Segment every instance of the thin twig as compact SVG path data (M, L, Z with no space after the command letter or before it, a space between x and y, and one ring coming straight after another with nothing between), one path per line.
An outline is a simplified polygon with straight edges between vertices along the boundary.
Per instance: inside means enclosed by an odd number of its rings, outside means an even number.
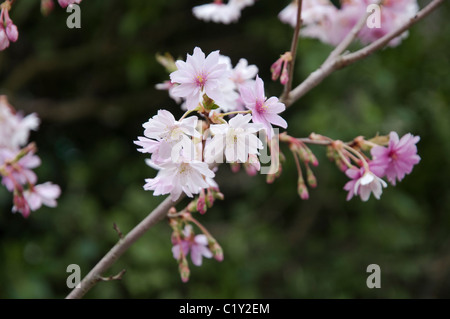
M364 58L387 45L390 41L400 35L407 30L413 25L424 18L428 15L444 2L444 0L434 0L421 10L412 18L401 26L369 45L353 53L342 56L338 56L331 61L323 64L315 71L310 74L302 83L292 90L288 97L283 101L287 106L291 105L300 98L323 81L327 77L332 73L337 70L354 63Z
M114 276L104 277L99 276L97 277L97 281L106 281L121 280L123 276L126 272L126 269L121 270L118 274Z
M117 233L120 239L123 239L123 235L116 223L114 221L113 226L113 228Z
M292 39L290 52L291 54L291 60L288 65L288 80L284 88L283 97L288 97L292 87L293 78L295 62L297 49L299 38L299 33L301 28L302 22L301 16L302 6L302 0L298 0L297 19L296 26L294 30L293 38Z

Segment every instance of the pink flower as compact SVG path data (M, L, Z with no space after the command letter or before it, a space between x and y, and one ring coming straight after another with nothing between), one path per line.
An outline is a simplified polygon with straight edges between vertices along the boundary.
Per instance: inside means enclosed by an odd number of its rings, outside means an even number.
M11 192L15 189L18 184L21 185L32 184L36 183L37 179L36 174L32 170L40 165L41 161L39 157L31 153L28 153L19 160L13 165L7 165L5 169L6 173L2 180L2 184ZM0 165L8 161L14 160L18 154L8 150L4 149L0 149Z
M396 186L396 180L401 181L405 176L407 174L411 173L413 166L417 164L421 159L419 155L417 155L417 150L416 143L420 140L420 136L414 136L409 133L405 135L400 139L396 132L391 132L388 147L376 146L371 149L371 154L373 158L372 164L384 169L384 174L392 185Z
M172 248L173 257L178 261L180 257L182 252L185 257L191 252L191 259L194 265L198 266L202 266L202 257L209 258L213 257L212 253L208 247L208 239L206 235L202 234L196 235L194 234L190 225L187 225L183 231L183 237L179 243L174 238L173 241L174 246Z
M39 125L39 120L35 112L24 117L20 114L15 112L13 108L9 104L5 96L0 96L0 148L4 148L14 151L20 150L20 147L26 144L29 136L30 130L36 130Z
M59 5L63 8L67 8L66 7L72 4L77 4L81 3L82 0L58 0Z
M266 99L264 91L264 83L257 75L255 83L240 86L240 91L242 99L246 107L252 111L252 121L255 123L261 123L264 127L267 133L269 139L271 139L274 133L274 131L271 125L272 124L279 126L283 128L287 128L287 123L281 116L277 115L285 110L285 105L279 101L277 97L271 97Z
M181 97L186 99L186 106L188 110L195 109L202 99L204 93L206 93L208 97L218 102L222 99L221 88L222 81L227 79L227 68L226 64L219 63L219 51L212 51L205 59L205 55L201 49L196 47L192 56L188 54L186 62L180 60L176 61L177 71L171 72L170 77L172 82L181 84L172 89L172 94L177 97Z
M346 175L353 180L346 183L344 189L348 191L347 200L349 200L355 195L359 195L363 201L367 201L372 193L374 194L375 198L379 199L382 193L382 188L388 187L385 181L378 177L382 173L382 169L378 167L374 167L370 166L370 171L363 167L359 168L350 168L346 170Z
M59 186L54 184L50 182L45 182L47 183L36 185L31 189L24 192L24 196L28 203L31 210L34 211L38 209L43 205L50 207L56 207L57 203L56 199L60 196L61 190Z

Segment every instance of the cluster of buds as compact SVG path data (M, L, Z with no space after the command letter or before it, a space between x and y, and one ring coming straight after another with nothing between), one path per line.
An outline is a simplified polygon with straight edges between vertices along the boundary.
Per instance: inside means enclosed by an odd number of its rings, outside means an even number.
M214 257L219 262L223 260L223 250L214 237L207 231L205 227L194 218L192 216L189 210L193 203L198 202L197 200L191 202L183 211L177 212L173 207L169 212L169 223L173 231L171 236L172 246L172 253L175 260L177 260L180 274L182 281L185 282L189 281L190 271L187 257L190 253L192 263L196 266L201 266L203 262L203 258L210 258ZM202 233L200 234L195 234L194 231L193 224L199 228Z
M390 132L389 136L377 136L369 140L365 140L362 136L355 138L351 143L345 143L341 141L333 141L328 138L315 134L311 137L316 141L329 141L327 156L351 179L343 188L348 191L347 200L349 200L356 195L360 196L363 201L367 201L372 193L375 198L379 199L382 193L382 189L387 187L387 183L381 178L387 178L391 185L395 186L397 181L401 181L406 175L411 173L414 166L420 162L420 157L417 153L417 147L416 145L420 138L409 133L400 138L396 132Z
M289 78L288 66L289 64L292 60L292 56L291 52L285 52L285 53L281 55L279 59L274 62L271 67L272 79L274 81L278 80L279 77L280 79L280 83L284 85L288 82Z
M317 187L317 180L311 168L311 165L316 167L319 163L316 157L308 146L303 142L299 139L290 136L285 133L280 134L280 142L284 142L288 144L289 148L293 155L296 165L298 174L298 178L297 189L300 198L304 200L309 199L309 194L307 184L312 188ZM302 168L302 162L306 172L306 184Z
M1 183L13 194L14 202L12 212L20 212L25 218L29 216L31 211L35 211L43 205L54 207L57 205L56 199L60 196L60 190L59 186L48 182L37 185L37 176L34 172L33 169L39 166L41 162L40 158L35 154L37 149L34 143L27 144L30 130L36 130L39 124L39 120L35 114L31 114L25 117L15 111L13 107L9 104L5 96L0 96L0 171Z
M9 47L10 42L16 42L18 38L19 34L17 27L13 22L9 15L9 12L11 8L11 1L6 1L1 4L0 23L0 51L1 51Z

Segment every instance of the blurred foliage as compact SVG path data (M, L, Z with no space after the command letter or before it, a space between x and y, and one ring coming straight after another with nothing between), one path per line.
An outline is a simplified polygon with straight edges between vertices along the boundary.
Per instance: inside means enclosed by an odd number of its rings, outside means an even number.
M450 175L449 44L450 24L446 23L450 8L448 3L414 28L399 48L382 50L369 58L334 74L285 112L291 135L307 137L312 131L345 141L359 135L388 134L391 130L422 136L418 146L422 161L397 187L387 187L379 201L372 198L365 204L356 198L347 203L343 187L348 179L326 160L324 148L312 147L321 164L315 170L320 186L310 191L310 200L304 202L297 196L295 167L289 155L281 178L271 185L265 184L265 176L248 177L245 173L231 174L229 167L221 166L217 179L226 198L200 219L224 247L225 261L206 260L201 268L192 266L190 283L182 284L171 251L170 228L167 222L159 223L125 253L106 275L112 275L126 267L127 272L121 282L100 283L87 294L89 298L450 298L450 187L448 182ZM0 54L0 89L17 109L39 114L43 121L40 130L31 136L38 144L43 164L37 171L41 181L50 180L63 186L63 194L56 209L43 208L26 219L11 213L11 195L0 188L0 298L63 298L68 292L66 266L79 263L84 276L118 239L111 225L115 222L126 233L153 209L162 199L142 190L144 179L156 173L144 164L144 156L136 151L133 140L142 133L142 124L160 108L166 108L181 116L181 110L165 93L154 89L154 85L169 77L155 59L155 54L167 52L183 58L198 45L206 52L219 49L236 63L241 56L259 67L269 95L279 95L282 85L270 81L269 67L290 45L292 29L278 21L276 15L289 1L257 1L256 5L245 9L238 24L218 25L195 20L190 8L207 1L169 0L85 1L81 4L83 28L70 30L65 25L68 14L58 6L48 18L39 15L39 1L17 1L10 14L20 30L19 41ZM299 46L295 84L320 65L331 48L314 40L302 39ZM380 264L382 272L382 289L368 289L366 267L373 263Z

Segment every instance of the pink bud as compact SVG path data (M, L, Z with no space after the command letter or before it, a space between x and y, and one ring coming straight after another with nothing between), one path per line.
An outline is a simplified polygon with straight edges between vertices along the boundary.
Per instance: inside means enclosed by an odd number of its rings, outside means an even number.
M12 23L12 21L7 25L6 30L6 34L10 42L16 42L18 38L19 34L17 27L17 26Z
M232 172L235 173L239 172L240 168L240 164L238 163L232 163L230 164Z
M8 47L9 47L9 40L5 31L3 27L1 25L0 27L0 52Z
M309 166L307 165L306 164L307 181L309 186L313 188L317 187L317 180L313 172Z
M188 282L190 274L190 271L186 258L183 258L179 265L179 270L181 278L181 279L184 283Z
M50 13L54 8L54 4L53 0L41 0L41 12L44 16L48 16Z
M215 199L214 195L210 188L208 188L206 197L206 201L208 208L211 208L213 206Z
M272 76L272 80L275 81L279 78L283 62L283 57L281 57L273 63L270 70L271 70Z
M280 79L281 84L285 85L288 81L289 79L288 64L286 61L283 66L283 68Z
M13 212L17 211L21 213L25 219L26 218L30 215L30 208L27 201L26 200L23 195L23 193L15 193L14 196L13 201L14 203Z
M70 5L75 3L78 4L82 1L80 0L58 0L59 5L63 8L65 8Z
M309 194L307 188L303 179L303 177L299 177L298 181L298 185L297 190L299 195L301 199L305 200L309 199Z

